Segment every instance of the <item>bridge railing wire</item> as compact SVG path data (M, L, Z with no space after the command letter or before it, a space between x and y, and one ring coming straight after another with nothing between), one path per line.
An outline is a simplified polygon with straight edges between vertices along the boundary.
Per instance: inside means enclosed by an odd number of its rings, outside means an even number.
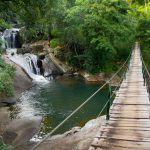
M106 103L105 103L97 117L97 118L101 116L103 112L106 108L109 102L111 103L111 102L113 98L117 93L118 89L119 89L124 78L126 78L126 74L129 68L130 62L131 61L127 61L126 66L125 64L125 69L122 76L120 77L120 81L118 82L118 86L115 86L115 90L114 88L111 94ZM133 54L128 55L131 57L132 55Z
M144 81L144 85L148 86L147 87L147 91L149 95L149 100L150 98L150 93L149 89L150 79L150 72L149 72L145 62L143 58L142 53L141 53L142 67L143 75ZM147 80L147 78L148 78L148 79Z
M89 97L80 105L67 117L59 124L48 134L38 143L34 146L33 147L31 150L34 150L47 139L57 130L67 121L77 112L86 104L99 92L106 86L110 84L110 83L118 74L124 67L127 69L128 61L129 61L132 54L132 50L131 52L124 63L123 64L118 70L119 71L116 71L114 75L107 81L97 90ZM98 116L101 115L102 111L103 112L110 100L110 97L109 99L105 104ZM118 86L116 89L117 91ZM113 96L112 94L111 97Z

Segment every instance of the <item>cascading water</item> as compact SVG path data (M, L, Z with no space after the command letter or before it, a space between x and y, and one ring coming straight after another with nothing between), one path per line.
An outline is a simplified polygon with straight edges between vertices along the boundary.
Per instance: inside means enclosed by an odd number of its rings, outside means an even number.
M28 64L29 66L29 70L31 70L34 74L39 75L40 75L40 70L37 65L37 56L32 54L25 54L24 56L26 57L24 58Z
M6 49L7 53L12 53L12 52L16 53L17 49L15 48L19 48L17 36L19 31L19 29L15 28L11 28L13 29L7 29L4 31L2 36L1 39L3 42L3 44L2 48Z
M37 57L36 55L27 53L28 54L21 55L23 54L18 54L18 55L16 54L12 56L13 55L10 55L8 56L10 60L11 60L23 68L30 77L31 79L32 77L33 81L40 82L49 82L41 75L40 74L40 70L37 65Z
M34 80L32 81L41 82L49 82L41 75L40 74L40 68L38 68L37 64L37 60L38 60L36 55L28 53L29 54L23 54L25 55L15 53L17 52L18 45L17 44L17 36L19 29L13 28L11 29L6 29L1 37L1 41L2 39L4 44L5 43L3 46L4 46L8 55L8 58L14 62L18 65L22 67L27 74Z

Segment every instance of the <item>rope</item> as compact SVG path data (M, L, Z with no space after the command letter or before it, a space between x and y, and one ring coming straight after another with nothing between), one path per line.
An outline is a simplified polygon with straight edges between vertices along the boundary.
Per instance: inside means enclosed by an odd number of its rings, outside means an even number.
M142 56L142 53L141 56L142 62L147 73L149 78L150 78L150 74L146 65Z
M94 93L88 98L79 106L67 117L57 126L48 134L46 135L48 136L46 136L38 143L30 150L34 150L42 143L49 137L58 129L69 119L79 110L88 102L100 91L109 83L110 83L111 80L115 78L115 77L122 69L128 61L131 55L131 52L128 57L124 63L120 68L121 69L117 69L119 70L107 81L105 82L107 83L105 83Z
M115 89L108 100L105 104L100 112L97 117L97 118L101 116L102 113L106 107L108 103L116 92L118 88L118 87L117 85ZM122 80L122 77L119 82L119 86L120 85ZM121 76L123 77L125 75Z

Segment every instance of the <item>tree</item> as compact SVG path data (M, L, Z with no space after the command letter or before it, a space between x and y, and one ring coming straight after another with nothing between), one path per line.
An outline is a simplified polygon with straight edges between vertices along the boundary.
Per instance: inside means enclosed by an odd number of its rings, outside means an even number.
M74 7L70 8L66 17L66 21L68 25L66 29L68 39L65 38L67 45L70 44L70 46L75 45L77 50L78 47L83 47L78 50L79 55L84 55L84 65L87 70L91 72L98 72L102 70L112 70L113 66L112 67L112 63L116 58L118 53L122 50L124 50L127 45L131 46L131 42L133 39L135 37L130 35L135 35L134 25L134 21L129 20L133 17L128 14L129 6L125 1L114 0L116 1L108 0L101 0L94 1L88 0L82 1L84 0L77 0ZM121 47L122 49L119 48L118 43L123 43L123 42L127 43Z

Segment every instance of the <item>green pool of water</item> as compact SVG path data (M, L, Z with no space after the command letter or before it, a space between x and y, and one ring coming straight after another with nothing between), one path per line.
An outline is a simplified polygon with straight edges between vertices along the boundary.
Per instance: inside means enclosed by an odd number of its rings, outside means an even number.
M38 85L27 91L23 93L19 103L13 110L13 117L17 118L40 116L44 117L43 118L42 125L41 129L40 136L42 136L48 133L70 114L76 108L82 103L101 86L98 84L86 84L82 79L78 78L67 78L69 79L58 80L54 80L50 81L50 83L42 85ZM77 113L62 126L55 134L64 132L75 126L82 126L88 121L91 119L96 118L99 113L106 102L108 97L108 91L109 90L105 89L99 93L87 104ZM104 111L103 114L105 113Z

